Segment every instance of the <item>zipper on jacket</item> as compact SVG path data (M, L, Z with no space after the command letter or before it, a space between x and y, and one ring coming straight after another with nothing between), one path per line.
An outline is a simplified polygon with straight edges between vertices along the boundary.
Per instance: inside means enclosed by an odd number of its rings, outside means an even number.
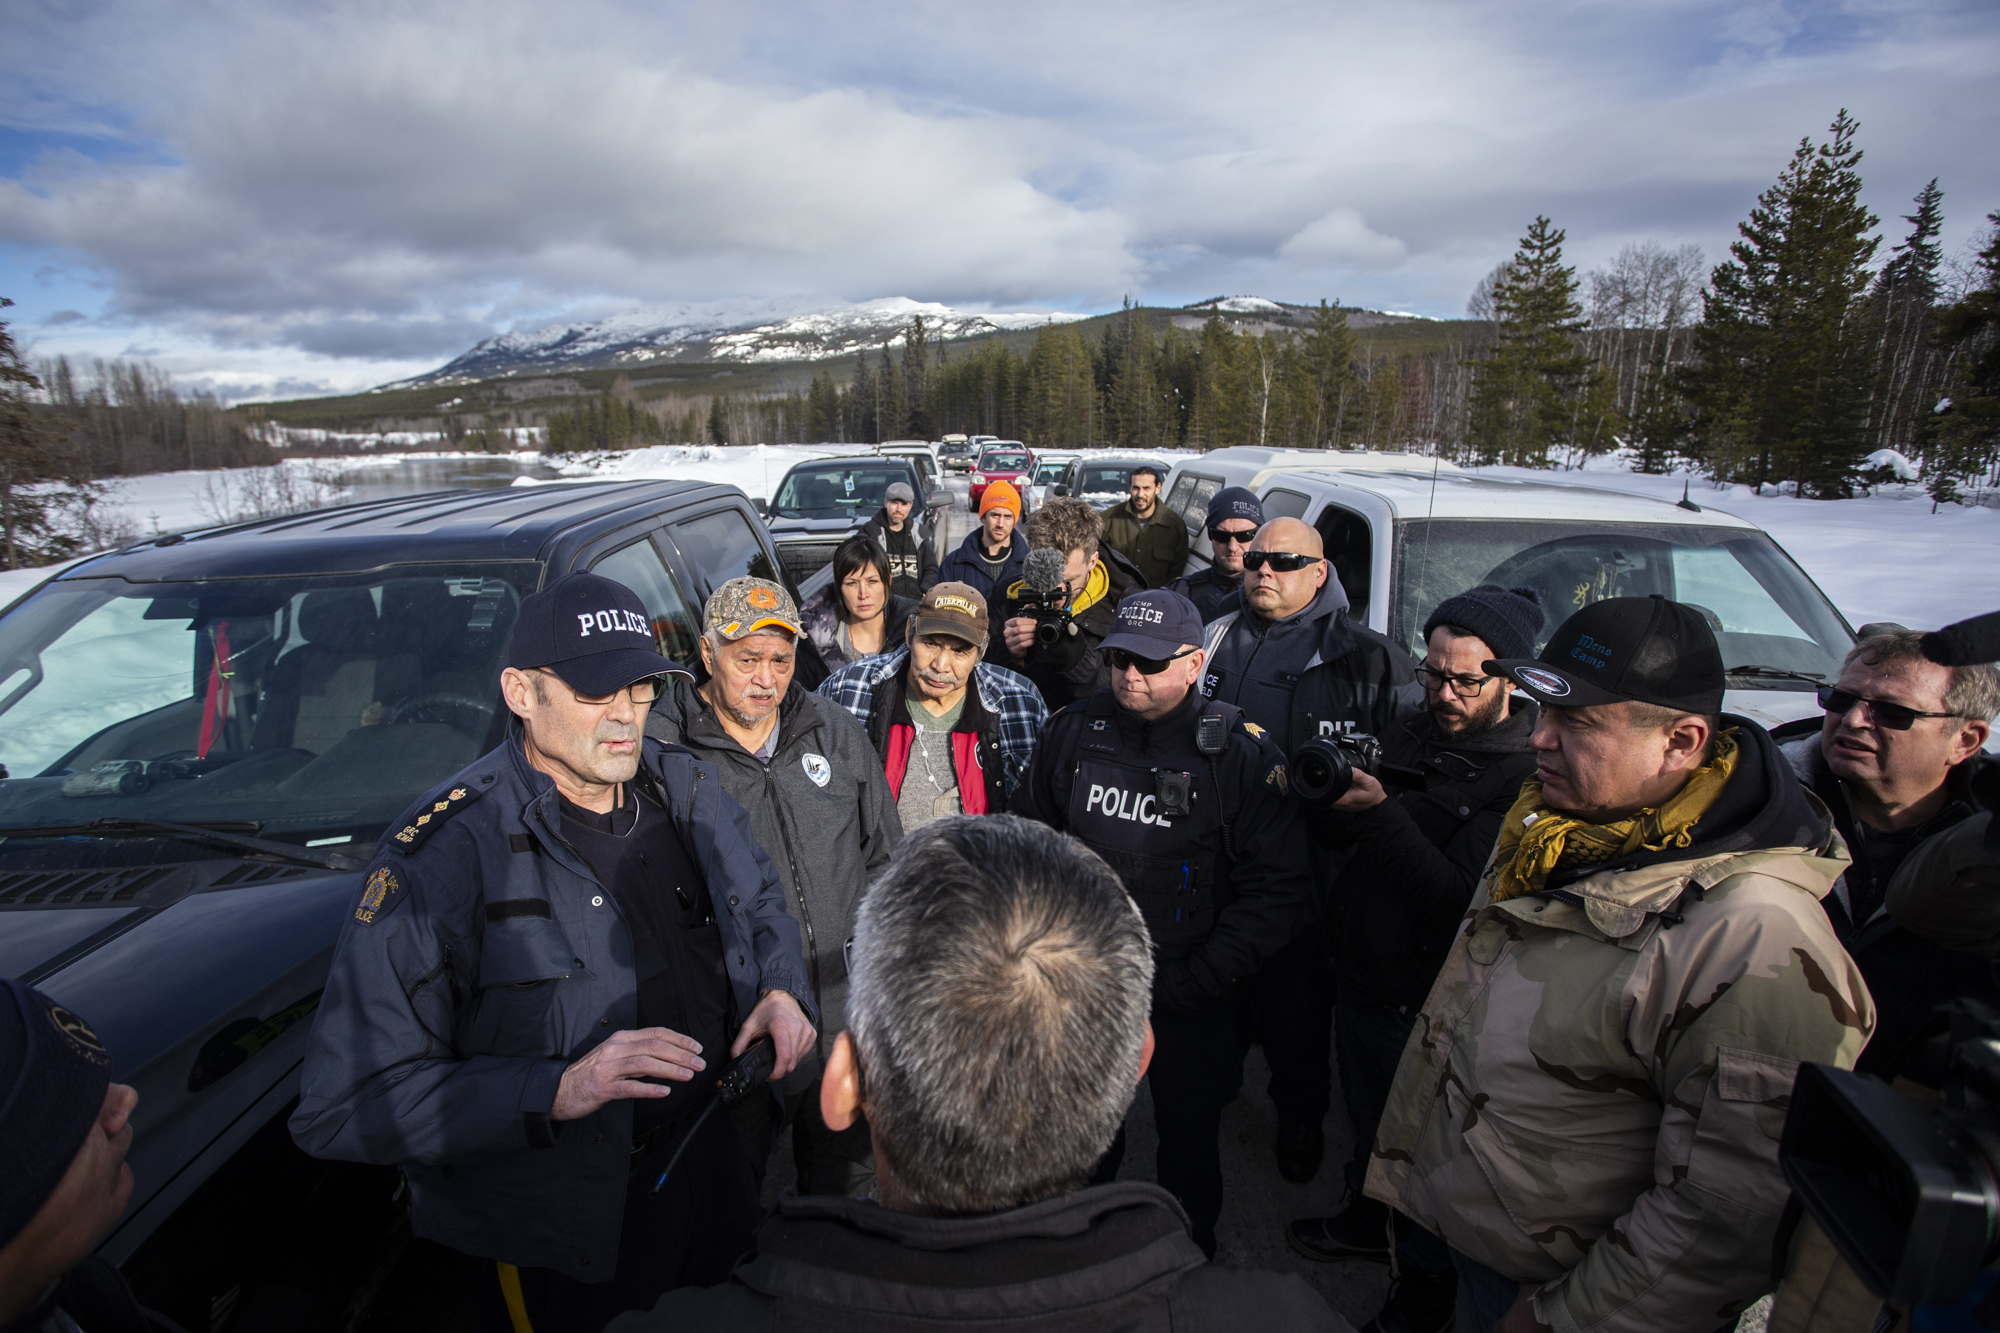
M764 776L767 795L778 818L777 822L791 872L794 897L798 903L800 920L805 942L811 983L815 1002L821 1003L820 967L815 934L800 877L796 855L783 812L778 803L775 782L770 764L760 764ZM816 1036L816 1050L820 1043Z

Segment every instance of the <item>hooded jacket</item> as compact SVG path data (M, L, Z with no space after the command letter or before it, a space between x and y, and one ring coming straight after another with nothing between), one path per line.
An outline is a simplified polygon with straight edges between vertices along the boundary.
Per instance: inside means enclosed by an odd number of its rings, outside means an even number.
M1400 718L1382 739L1384 761L1425 772L1429 785L1421 791L1388 787L1389 798L1361 811L1326 810L1311 821L1315 839L1334 847L1355 848L1333 887L1329 915L1336 924L1336 972L1343 1002L1404 1006L1421 1004L1449 951L1506 814L1537 765L1528 740L1540 715L1536 703L1516 694L1508 719L1490 730L1466 738L1440 735L1428 710Z
M850 659L841 649L838 638L838 589L829 584L800 607L801 626L825 671L816 679L800 683L809 689L817 689L826 676L850 664ZM893 652L904 643L904 626L920 605L912 599L892 593L884 610L884 652Z
M1162 587L1183 573L1189 556L1189 536L1182 516L1166 508L1162 497L1155 502L1152 514L1142 521L1134 511L1130 499L1105 511L1103 541L1128 558L1148 587Z
M919 511L915 509L907 516L900 531L891 530L885 506L865 523L860 531L882 545L889 559L892 577L892 591L896 596L909 599L921 598L938 579L939 563L935 548L934 534L929 524L919 522Z
M291 1131L300 1147L316 1157L400 1166L408 1180L415 1234L463 1252L521 1266L552 1268L581 1282L610 1281L616 1267L633 1134L633 1102L615 1099L582 1119L557 1124L548 1118L564 1070L611 1034L638 1026L633 936L621 906L562 835L555 782L526 762L517 725L508 740L413 805L372 863L356 908L344 923L307 1049ZM765 990L787 990L817 1023L795 921L787 915L777 872L713 768L682 749L645 741L637 785L649 787L670 815L708 884L738 1016L747 1015Z
M1415 683L1415 663L1408 653L1386 637L1348 619L1346 593L1332 571L1307 607L1280 621L1268 624L1242 605L1206 626L1207 665L1202 688L1208 697L1237 705L1255 722L1269 731L1287 756L1308 737L1353 733L1384 735L1396 717L1422 707L1421 687Z
M711 708L687 681L676 678L672 691L654 704L645 727L649 738L683 745L714 767L725 790L747 811L750 829L775 864L787 906L800 931L811 992L821 1017L815 1061L805 1061L784 1086L789 1093L810 1084L843 1025L848 972L846 945L853 933L859 901L868 884L886 868L903 831L880 766L865 734L846 711L793 683L780 703L776 748L767 766L726 734Z
M1937 815L1908 832L1896 864L1884 864L1867 855L1869 832L1859 824L1842 782L1825 761L1818 732L1785 742L1782 749L1796 774L1829 809L1856 862L1835 883L1824 904L1835 933L1853 957L1878 1006L1878 1026L1874 1037L1855 1065L1857 1070L1891 1079L1910 1042L1938 1006L1961 996L1973 996L2000 1007L2000 993L1985 955L1946 949L1911 932L1886 909L1890 880L1920 847L1977 813L1978 803L1970 791L1975 773L1990 760L1978 753L1952 770L1946 778L1947 803Z
M686 1330L820 1333L976 1327L989 1333L1099 1333L1188 1333L1255 1328L1301 1333L1351 1333L1351 1328L1298 1276L1208 1263L1188 1235L1185 1217L1171 1195L1151 1184L1115 1182L1025 1207L977 1217L929 1217L889 1210L871 1202L816 1196L786 1196L758 1233L756 1253L739 1266L725 1287L670 1292L649 1311L628 1313L611 1322L606 1333Z
M1776 1154L1793 1080L1802 1060L1851 1067L1874 1027L1874 1007L1859 972L1836 940L1819 905L1849 861L1827 809L1796 783L1774 741L1751 721L1729 716L1744 748L1736 773L1695 828L1693 845L1551 874L1546 890L1491 904L1492 862L1406 1046L1374 1146L1366 1193L1402 1211L1466 1255L1515 1280L1540 1282L1537 1316L1560 1332L1707 1329L1729 1320L1768 1288L1772 1238L1789 1193Z
M1011 534L1011 546L1006 562L997 579L990 574L982 553L983 527L976 526L959 546L943 558L936 582L962 582L978 591L987 602L993 621L990 643L999 641L1001 598L997 593L1022 577L1029 548L1025 532L1018 524Z

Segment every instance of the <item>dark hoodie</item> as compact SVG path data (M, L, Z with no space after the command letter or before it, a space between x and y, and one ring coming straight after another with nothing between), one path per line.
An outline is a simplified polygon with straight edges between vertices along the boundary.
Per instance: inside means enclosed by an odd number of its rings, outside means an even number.
M1354 733L1385 735L1394 719L1423 705L1411 656L1386 637L1347 618L1347 597L1338 579L1330 576L1306 608L1280 621L1268 624L1243 606L1209 624L1205 644L1209 655L1202 688L1209 697L1238 705L1252 721L1266 729L1288 755L1309 736Z
M1185 1216L1170 1194L1151 1184L1118 1183L1086 1189L1018 1209L974 1217L929 1217L886 1209L871 1202L816 1196L783 1198L758 1233L756 1250L721 1288L669 1292L651 1311L629 1313L611 1322L605 1333L700 1329L711 1333L907 1329L978 1327L991 1333L1049 1330L1199 1333L1247 1328L1327 1333L1347 1327L1299 1276L1208 1263L1188 1235Z
M1330 915L1335 924L1337 971L1342 1001L1396 1006L1421 1004L1452 944L1506 814L1537 765L1529 741L1540 711L1534 702L1516 694L1509 717L1497 727L1469 737L1439 735L1428 711L1401 718L1382 739L1386 762L1425 771L1430 783L1423 791L1389 788L1390 798L1361 811L1327 810L1312 819L1313 836L1324 845L1356 849L1332 888Z
M918 511L913 509L900 531L891 530L885 506L863 525L860 532L873 538L882 545L889 559L892 577L891 590L896 596L912 599L920 598L938 581L939 565L932 533L928 526L918 524Z

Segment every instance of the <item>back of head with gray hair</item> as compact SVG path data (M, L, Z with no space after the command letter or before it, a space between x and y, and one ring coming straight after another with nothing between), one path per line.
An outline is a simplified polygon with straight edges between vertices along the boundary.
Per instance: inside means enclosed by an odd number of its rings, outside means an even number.
M951 1214L990 1212L1058 1196L1082 1185L1123 1121L1139 1076L1153 970L1147 929L1115 874L1082 844L1016 816L940 818L904 840L888 870L868 891L859 910L847 1020L861 1065L863 1096L875 1148L905 1193L920 1206Z

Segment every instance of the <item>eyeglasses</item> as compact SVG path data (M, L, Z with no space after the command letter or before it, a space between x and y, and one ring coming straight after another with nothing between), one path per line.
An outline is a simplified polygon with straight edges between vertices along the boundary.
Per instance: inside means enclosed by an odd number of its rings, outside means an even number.
M630 694L631 702L637 705L649 705L657 700L664 687L664 677L644 677L626 687ZM538 674L550 676L570 692L577 703L593 707L605 707L617 700L624 690L601 696L587 696L578 692L557 674L545 668L536 668Z
M1234 531L1215 528L1208 528L1208 534L1213 544L1237 544L1248 546L1256 538L1256 529Z
M1267 564L1274 570L1280 572L1293 572L1319 563L1323 557L1284 552L1270 552L1248 551L1244 557L1245 567L1251 570L1262 570Z
M1918 718L1953 718L1960 715L1946 712L1925 712L1890 702L1871 699L1841 690L1833 686L1821 685L1817 690L1818 705L1828 713L1844 715L1858 704L1867 704L1872 722L1889 730L1908 731Z
M1170 662L1190 655L1199 649L1190 647L1165 658L1142 657L1122 649L1108 650L1108 655L1115 670L1121 673L1135 666L1142 675L1153 676L1165 670Z
M1454 675L1439 671L1427 664L1419 664L1417 672L1426 690L1433 693L1442 693L1448 684L1453 693L1461 697L1478 697L1494 677L1484 676Z

